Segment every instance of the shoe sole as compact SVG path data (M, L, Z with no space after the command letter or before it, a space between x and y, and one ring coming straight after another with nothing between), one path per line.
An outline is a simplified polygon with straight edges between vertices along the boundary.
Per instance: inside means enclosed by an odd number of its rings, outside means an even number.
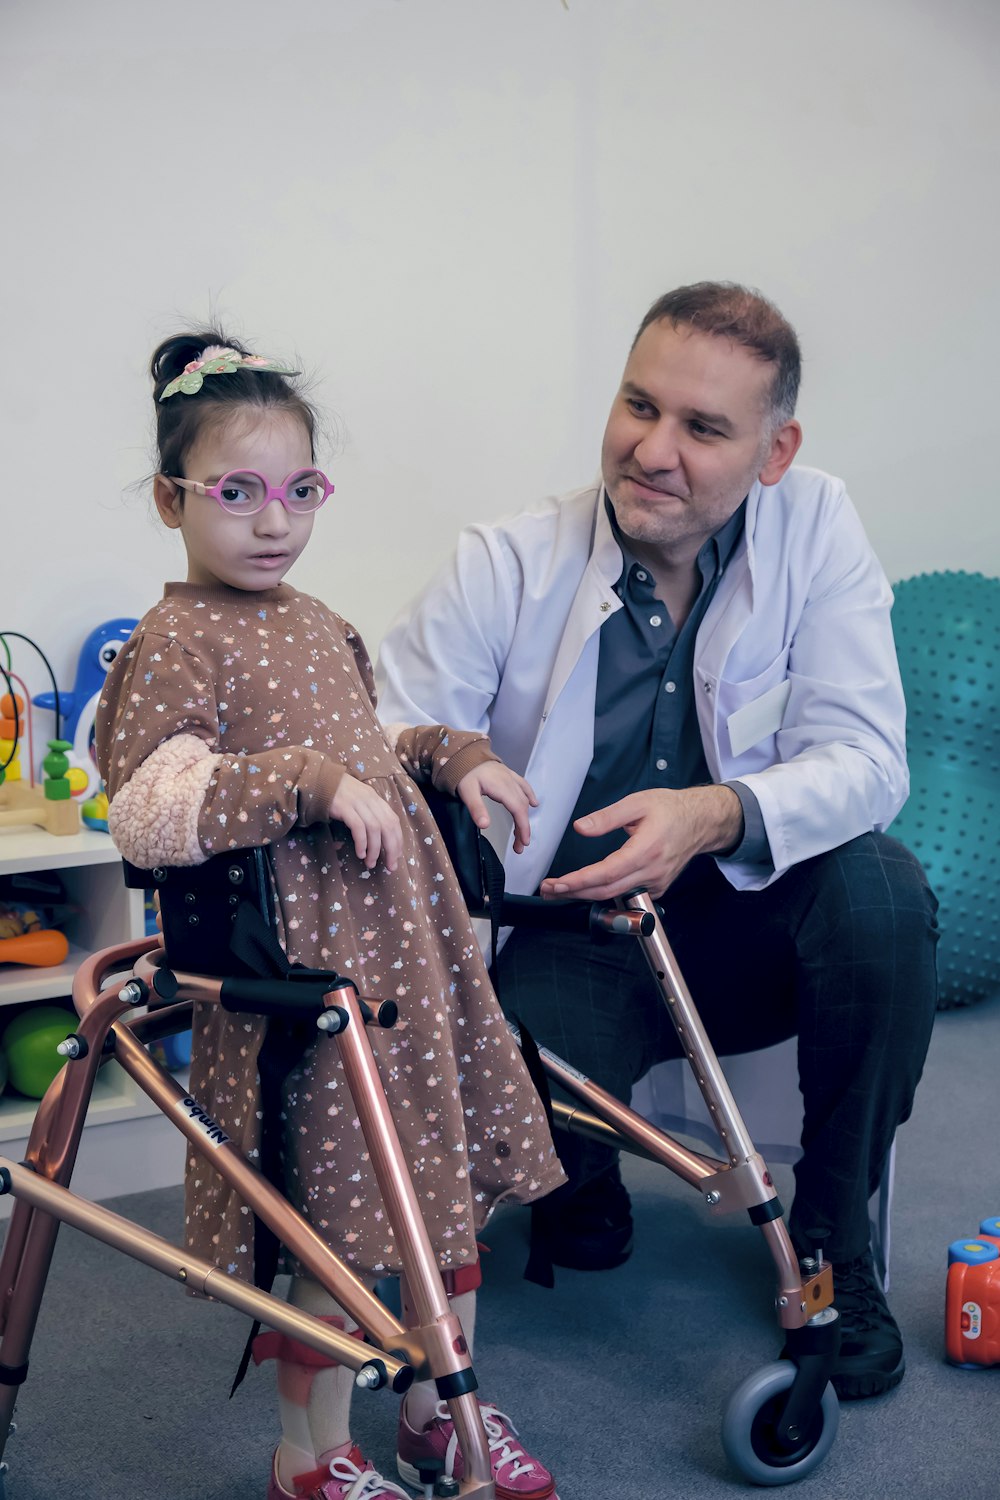
M888 1393L901 1383L905 1372L905 1360L901 1360L895 1370L889 1373L874 1371L866 1374L848 1375L835 1375L831 1377L831 1383L839 1399L845 1401L867 1399Z
M557 1253L550 1256L553 1265L579 1271L599 1271L615 1269L628 1261L632 1254L634 1244L630 1242L623 1250L612 1256L588 1259L581 1257L574 1258L568 1254L561 1256Z
M397 1470L404 1483L422 1492L424 1486L417 1469L397 1453ZM497 1490L497 1496L516 1496L516 1500L558 1500L558 1496L550 1489L542 1491L526 1492L515 1492L498 1485Z
M602 1270L615 1268L625 1263L632 1254L634 1246L633 1236L630 1232L624 1240L620 1238L617 1244L607 1239L601 1247L588 1251L582 1243L565 1242L549 1248L549 1256L554 1265L577 1270Z

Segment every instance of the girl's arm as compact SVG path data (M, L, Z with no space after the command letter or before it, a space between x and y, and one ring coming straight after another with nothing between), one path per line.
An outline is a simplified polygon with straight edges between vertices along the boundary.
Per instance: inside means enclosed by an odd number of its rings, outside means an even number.
M217 700L212 671L197 655L167 636L143 633L119 654L107 678L98 711L96 728L98 761L110 795L109 830L119 851L138 867L199 864L221 850L266 844L282 837L295 825L325 821L347 769L316 750L294 745L243 756L220 751L220 717L226 710Z

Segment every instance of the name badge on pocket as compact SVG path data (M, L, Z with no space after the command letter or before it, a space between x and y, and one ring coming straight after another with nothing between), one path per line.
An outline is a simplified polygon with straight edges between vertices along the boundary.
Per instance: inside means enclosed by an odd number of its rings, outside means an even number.
M762 740L776 733L781 727L792 684L787 678L757 698L732 713L727 720L732 756L738 756Z

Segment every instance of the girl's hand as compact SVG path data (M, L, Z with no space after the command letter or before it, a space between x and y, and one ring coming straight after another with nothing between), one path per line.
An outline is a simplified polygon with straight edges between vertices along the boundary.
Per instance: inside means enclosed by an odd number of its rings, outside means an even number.
M490 825L490 817L483 798L487 796L507 809L512 814L514 825L514 853L522 853L530 841L529 808L538 806L538 799L527 781L501 762L487 760L461 778L456 789L456 794L465 804L478 828L485 829Z
M369 869L374 868L381 852L389 872L394 871L402 854L402 833L398 816L371 786L345 773L330 804L329 817L345 825L353 841L357 855Z

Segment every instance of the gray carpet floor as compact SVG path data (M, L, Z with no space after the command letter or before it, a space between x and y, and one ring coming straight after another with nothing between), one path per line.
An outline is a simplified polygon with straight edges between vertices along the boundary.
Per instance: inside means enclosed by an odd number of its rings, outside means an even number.
M733 1497L749 1488L729 1470L720 1443L721 1410L741 1379L774 1358L780 1343L771 1313L771 1264L758 1231L738 1220L710 1220L695 1194L655 1166L632 1159L625 1165L638 1224L636 1250L628 1265L608 1274L560 1272L553 1292L522 1281L527 1215L517 1209L501 1211L488 1228L487 1282L480 1300L476 1363L482 1391L514 1416L531 1446L556 1471L561 1500L658 1500L674 1497ZM253 1370L233 1401L225 1397L247 1325L228 1309L195 1301L167 1280L66 1227L61 1233L17 1414L18 1430L8 1446L7 1500L144 1500L263 1500L277 1427L270 1370ZM966 1011L940 1014L913 1118L899 1134L890 1301L907 1339L908 1373L900 1389L885 1398L843 1406L839 1435L824 1465L794 1487L803 1500L893 1500L904 1497L967 1500L996 1495L1000 1484L1000 1369L965 1372L944 1363L942 1341L947 1244L976 1232L980 1219L1000 1212L996 1078L1000 1056L1000 998ZM383 1391L356 1397L356 1435L369 1455L391 1474L396 1400ZM180 1230L179 1188L116 1199L112 1206L173 1239ZM790 1197L790 1172L777 1168L784 1198Z

